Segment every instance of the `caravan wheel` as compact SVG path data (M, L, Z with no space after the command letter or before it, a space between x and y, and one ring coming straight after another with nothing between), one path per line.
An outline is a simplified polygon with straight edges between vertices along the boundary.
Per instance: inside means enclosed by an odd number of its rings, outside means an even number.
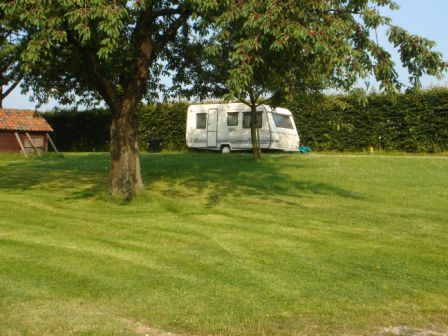
M223 154L227 154L231 152L230 147L228 146L222 146L221 149L221 153Z

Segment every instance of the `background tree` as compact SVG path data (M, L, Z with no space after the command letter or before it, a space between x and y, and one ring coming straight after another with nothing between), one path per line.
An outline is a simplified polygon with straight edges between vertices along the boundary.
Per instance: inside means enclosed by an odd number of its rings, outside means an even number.
M233 75L237 77L240 72L238 61L233 59L231 53L235 45L241 42L244 37L241 23L231 24L232 28L226 27L223 38L219 35L212 37L207 36L203 39L179 48L178 53L190 49L189 56L177 57L181 64L171 63L181 70L177 72L174 81L177 85L177 92L186 97L203 99L212 98L236 99L249 107L251 112L251 136L253 152L255 160L260 159L261 155L257 124L257 109L260 105L267 104L275 106L283 102L293 93L307 94L322 90L325 86L326 80L331 74L331 68L312 55L305 56L296 50L293 44L288 50L277 51L270 48L274 40L268 38L257 51L257 56L264 61L253 64L247 84L242 86L232 81Z
M169 51L169 45L178 39L185 39L203 15L209 15L218 8L217 1L204 0L178 1L159 0L155 1L143 0L132 1L122 0L107 1L103 0L49 1L41 0L20 0L14 1L0 0L0 7L7 17L20 23L22 31L26 31L29 42L21 57L26 74L25 79L25 88L33 90L38 101L43 102L52 96L64 103L76 101L89 104L103 100L111 110L112 116L110 149L111 153L111 193L128 199L143 188L139 161L137 131L135 117L137 107L143 98L151 97L158 85L163 62L169 60L166 56Z
M308 74L317 74L324 87L353 88L359 79L373 74L385 90L394 90L401 87L390 55L371 38L372 31L381 25L389 25L389 39L400 50L403 64L409 69L414 88L419 86L418 78L425 73L437 76L445 67L440 54L432 51L433 43L390 24L390 20L380 15L375 7L388 6L393 9L398 8L392 0L283 0L228 0L224 1L196 0L138 0L134 1L120 0L59 0L50 2L45 0L0 0L0 9L9 20L18 24L21 32L26 32L27 45L21 55L22 67L25 71L24 87L34 91L37 100L43 102L51 96L64 103L76 101L90 104L103 100L112 112L111 137L111 190L114 195L130 198L143 187L140 170L135 112L143 98L151 99L159 87L159 77L167 69L177 69L175 61L187 57L188 46L198 40L209 40L217 44L216 51L230 39L229 59L232 67L227 73L226 88L231 96L247 98L251 91L256 99L260 87L280 97L279 91L291 95L297 82L308 83Z
M264 101L277 102L311 89L335 88L345 91L354 90L361 79L373 78L378 81L382 90L392 92L402 88L390 54L374 39L377 27L388 26L388 39L400 53L402 65L409 71L411 88L420 89L420 77L425 74L440 76L446 67L441 54L433 51L435 43L424 38L410 34L403 29L392 24L390 19L380 14L378 8L387 7L394 10L399 8L393 0L324 0L320 1L304 0L266 1L252 0L243 1L230 0L228 9L217 19L213 38L216 42L207 48L211 52L200 59L201 65L192 66L179 79L191 93L200 97L205 95L204 89L209 89L208 94L216 96L223 92L249 104L255 117L256 105ZM260 157L253 125L251 133L255 159ZM205 85L196 78L202 78L202 82L219 82L219 85ZM195 64L193 58L190 63Z

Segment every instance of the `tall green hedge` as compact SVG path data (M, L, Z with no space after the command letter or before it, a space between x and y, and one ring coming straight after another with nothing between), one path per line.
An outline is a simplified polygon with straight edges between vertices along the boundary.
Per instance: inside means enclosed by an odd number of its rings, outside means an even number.
M387 150L414 152L440 152L448 150L448 89L434 89L430 90L389 96L380 94L371 94L365 106L350 96L332 96L310 97L299 99L288 106L293 112L302 143L318 150L357 151L367 150L370 146ZM44 115L55 130L54 138L59 148L64 151L101 151L108 150L109 139L110 113L104 109L95 109L81 112L71 111L56 111ZM188 103L163 103L143 106L138 113L138 122L140 134L140 148L145 150L150 139L161 139L164 149L173 150L181 150L185 148L186 114Z
M146 105L140 109L138 114L139 126L139 138L140 148L146 148L148 142L152 139L161 139L163 148L169 150L180 150L186 148L185 136L186 128L186 117L188 105L189 104L181 102L182 103L171 103Z
M43 114L44 118L47 120L54 130L52 137L60 151L109 151L109 144L110 114L108 110L104 109L95 109L79 112L75 110L61 110L57 110Z
M371 146L391 151L422 152L440 152L448 150L448 89L433 89L426 91L414 92L391 96L379 94L371 94L368 98L368 103L363 105L349 96L329 96L298 101L290 106L294 114L301 138L301 142L319 150L359 151L366 150Z
M57 110L43 114L45 118L53 128L54 132L52 136L59 150L64 151L108 151L110 136L109 132L111 121L109 109L92 109L83 111L69 110ZM141 150L146 149L150 139L161 139L164 149L173 150L185 149L186 112L188 107L188 103L166 103L164 104L152 104L141 107L138 112L139 142Z

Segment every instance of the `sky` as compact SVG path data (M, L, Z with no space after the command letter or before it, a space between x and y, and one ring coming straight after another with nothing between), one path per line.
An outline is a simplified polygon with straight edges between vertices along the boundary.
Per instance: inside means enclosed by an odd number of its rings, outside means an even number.
M448 0L395 0L400 6L399 11L390 11L382 8L381 13L392 18L393 23L404 28L410 32L430 39L438 43L435 49L444 55L444 59L448 61L448 25L446 22L446 16L448 12ZM16 88L4 101L3 106L7 108L36 109L36 103L29 101L33 94L21 95L20 88ZM393 56L401 81L407 83L408 75L405 69L401 68L398 53L389 45L385 34L385 30L381 29L378 32L379 43L384 46ZM424 87L441 86L448 86L448 74L441 80L431 77L422 77L422 83ZM39 108L40 111L44 111L49 110L58 105L56 101L51 101L50 103Z

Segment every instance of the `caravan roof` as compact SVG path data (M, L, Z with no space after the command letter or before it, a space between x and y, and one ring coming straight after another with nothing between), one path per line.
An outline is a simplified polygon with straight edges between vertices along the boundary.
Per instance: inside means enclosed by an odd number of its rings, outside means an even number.
M250 107L243 103L216 103L212 104L198 104L190 105L187 111L206 111L210 109L217 109L221 108L226 110L233 109L240 111L250 111ZM287 109L278 107L276 108L272 108L267 105L259 105L256 110L265 110L270 112L274 112L286 115L291 115L291 112Z

